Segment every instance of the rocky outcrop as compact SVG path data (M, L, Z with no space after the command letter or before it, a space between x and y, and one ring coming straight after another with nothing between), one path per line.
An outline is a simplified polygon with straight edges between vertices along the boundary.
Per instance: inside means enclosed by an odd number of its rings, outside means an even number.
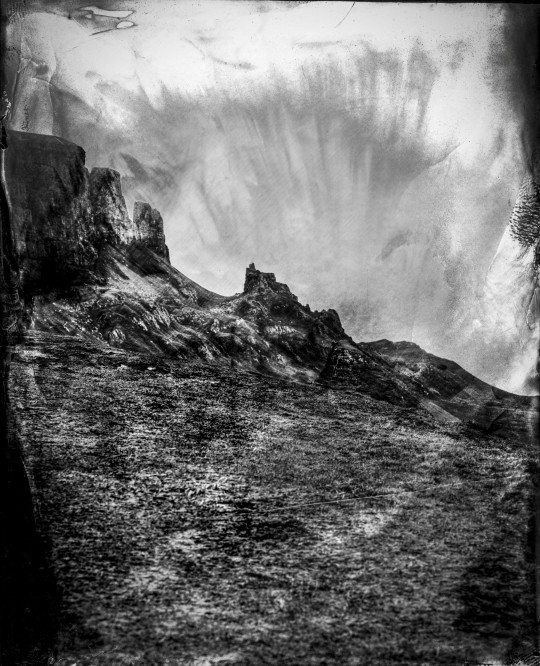
M259 303L264 302L266 306L264 317L268 320L273 318L281 324L296 323L302 322L307 326L311 337L321 335L336 339L349 339L342 326L338 313L332 309L313 312L309 306L300 304L296 295L292 293L288 285L277 281L274 273L268 273L258 270L252 262L246 270L243 293L239 302L239 311L244 312L251 307L257 308Z
M86 340L104 341L111 346L144 353L161 354L168 358L217 363L304 380L314 381L323 368L332 346L339 340L350 340L343 330L337 314L333 311L312 312L309 307L302 305L285 284L276 289L254 289L227 297L220 296L204 289L175 269L166 259L139 242L134 242L126 255L111 249L107 255L107 280L103 286L88 286L79 290L76 298L35 298L31 313L32 329L85 336Z
M89 179L90 187L89 195L93 217L93 221L98 235L101 240L116 246L122 243L128 244L139 238L136 227L131 221L129 217L124 197L122 193L120 175L117 171L107 168L94 168L90 173Z
M297 297L292 293L286 284L277 282L274 273L263 272L257 269L252 262L246 270L243 294L254 293L275 292L289 295L291 299L297 301Z
M161 215L158 210L154 209L147 203L136 201L134 205L133 220L138 238L144 244L155 253L169 261L169 252L165 240L163 220Z
M125 250L133 243L141 242L162 256L169 257L164 244L163 223L160 214L144 204L136 222L130 220L121 190L119 173L111 169L95 168L90 174L85 166L85 153L82 148L57 137L9 131L10 148L6 156L5 169L12 214L12 228L16 253L20 265L22 289L25 296L54 292L65 292L76 286L104 283L105 277L101 260L104 250L109 247ZM145 206L151 211L147 219Z
M412 407L418 406L420 399L418 388L412 385L410 381L405 381L394 373L389 364L375 353L371 353L355 344L347 342L341 342L333 347L329 355L325 366L318 381L336 386L343 386L352 387L377 399L403 406Z

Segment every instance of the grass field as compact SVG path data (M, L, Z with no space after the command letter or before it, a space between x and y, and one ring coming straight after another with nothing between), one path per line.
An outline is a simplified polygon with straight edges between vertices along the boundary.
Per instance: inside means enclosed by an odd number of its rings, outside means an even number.
M462 424L439 424L426 413L398 408L355 392L295 383L210 366L165 364L116 350L95 348L66 337L34 336L13 363L10 389L20 436L59 590L58 664L62 666L263 664L320 665L462 664L465 660L501 662L511 650L530 648L534 613L530 529L532 442L490 437Z

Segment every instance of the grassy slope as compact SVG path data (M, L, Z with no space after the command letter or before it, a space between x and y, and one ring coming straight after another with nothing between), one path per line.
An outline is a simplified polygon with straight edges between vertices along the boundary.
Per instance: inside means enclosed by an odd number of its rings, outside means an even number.
M62 338L37 340L13 364L11 394L61 593L60 665L309 664L451 664L500 658L516 643L526 647L532 630L532 573L528 540L529 505L528 443L491 438L459 426L437 424L430 418L355 394L200 366L171 366L171 372L147 368L140 358L118 351L105 352ZM321 504L309 503L376 495L355 501Z

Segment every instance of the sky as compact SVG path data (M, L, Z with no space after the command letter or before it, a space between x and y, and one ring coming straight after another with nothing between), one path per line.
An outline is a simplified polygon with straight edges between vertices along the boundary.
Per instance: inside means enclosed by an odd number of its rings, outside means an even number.
M412 340L434 354L453 359L478 376L501 387L520 392L532 391L538 336L531 251L525 252L509 234L508 223L522 187L527 181L535 132L532 66L536 52L531 8L486 4L418 4L396 3L137 0L91 4L68 2L27 2L25 11L13 12L9 28L12 128L60 136L84 147L88 166L109 166L120 171L128 206L141 199L162 211L172 264L204 286L224 295L241 291L246 267L252 260L259 269L272 272L313 309L336 308L348 333L357 340Z

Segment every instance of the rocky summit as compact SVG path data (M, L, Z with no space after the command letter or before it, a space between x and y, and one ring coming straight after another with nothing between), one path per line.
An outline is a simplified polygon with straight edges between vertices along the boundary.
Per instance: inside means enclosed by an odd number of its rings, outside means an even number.
M9 618L6 664L183 666L189 664L370 664L374 666L502 661L532 648L534 642L533 527L535 409L533 398L511 395L485 384L451 361L438 358L407 342L356 342L347 335L335 310L312 311L272 274L248 265L243 291L228 297L209 292L170 264L162 217L151 203L137 202L131 218L122 195L120 174L107 168L86 169L84 150L56 137L10 132L5 164L13 240L20 268L25 336L13 351L9 379L10 450L22 480L10 492L33 502L26 516L43 551L20 570L26 586ZM15 561L26 545L8 550Z
M11 132L9 157L6 162L6 174L12 205L13 227L20 264L29 329L78 335L134 351L164 354L169 358L194 359L234 364L255 370L314 380L324 366L329 350L336 341L348 339L334 310L312 312L309 307L301 305L286 285L277 282L273 274L260 272L252 265L247 269L244 291L231 297L224 297L210 292L186 277L170 264L161 215L147 203L135 202L132 220L128 215L117 172L104 168L85 169L83 149L54 137Z

